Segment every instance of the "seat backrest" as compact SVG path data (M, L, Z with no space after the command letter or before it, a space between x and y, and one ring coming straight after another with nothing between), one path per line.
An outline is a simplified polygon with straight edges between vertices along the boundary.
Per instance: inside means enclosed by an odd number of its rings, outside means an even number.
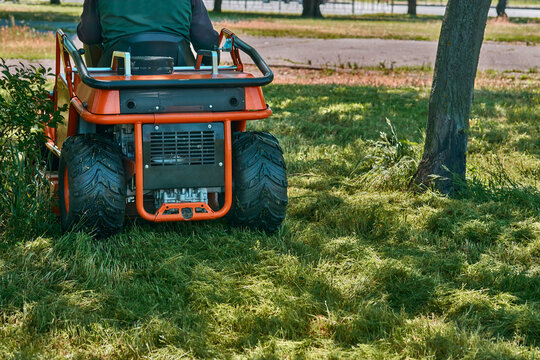
M195 59L188 41L181 37L171 34L156 32L147 32L128 36L122 38L109 47L104 53L99 62L99 66L105 67L110 66L113 52L118 51L128 52L133 56L151 56L168 57L173 58L175 66L193 66L195 63Z

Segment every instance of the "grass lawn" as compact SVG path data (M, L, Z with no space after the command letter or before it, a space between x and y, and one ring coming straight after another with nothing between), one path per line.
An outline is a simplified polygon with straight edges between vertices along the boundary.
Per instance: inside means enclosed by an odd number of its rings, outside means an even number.
M239 13L226 12L222 14L210 14L216 29L227 27L240 34L281 37L303 37L328 39L337 38L369 38L423 40L437 40L440 32L441 17L433 16L410 17L406 15L368 15L353 17L340 17L330 16L324 19L304 19L298 16L273 14ZM61 6L39 5L25 5L6 3L0 5L0 19L24 21L41 30L53 31L57 25L46 22L76 23L82 10L82 6L70 4ZM512 18L507 24L489 20L484 39L490 41L518 43L536 45L540 44L540 19ZM23 38L35 37L39 39L35 44L29 44L25 41L13 37L13 33L21 33L22 30L4 29L1 40L4 45L8 41L17 44L7 48L3 45L0 49L0 57L34 59L38 56L54 57L53 35L48 36L49 41L48 46L42 43L40 34L33 34L30 29L26 29Z
M331 39L338 38L371 38L413 40L427 40L436 41L439 37L442 17L426 16L410 17L406 15L365 15L354 18L348 17L328 17L322 20L318 19L306 19L296 16L259 15L253 18L244 18L240 16L230 17L226 14L222 16L215 16L216 27L223 26L228 27L239 33L260 36L293 37ZM490 20L486 28L485 37L486 41L526 43L532 45L540 43L540 21L533 19L526 23L523 19L512 19L516 22L502 23Z
M406 85L377 87L357 84L277 84L265 87L265 96L275 112L270 120L249 123L249 129L272 131L281 141L288 166L290 204L285 225L279 233L271 235L229 228L223 222L168 224L129 223L124 232L105 241L93 241L88 235L79 233L60 235L56 221L47 222L29 238L18 238L4 225L0 239L0 358L160 359L183 358L254 359L536 359L540 358L540 95L538 74L508 75L487 72L475 93L468 158L469 189L453 200L431 193L415 195L405 190L421 153L429 92L428 87Z
M42 33L26 26L10 26L8 27L0 27L0 58L9 59L26 59L30 60L43 59L54 59L55 55L55 39L53 33Z

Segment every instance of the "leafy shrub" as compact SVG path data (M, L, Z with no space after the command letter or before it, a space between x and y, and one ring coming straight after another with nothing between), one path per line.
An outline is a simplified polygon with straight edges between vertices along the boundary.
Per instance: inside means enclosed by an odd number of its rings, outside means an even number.
M50 100L47 88L47 76L49 71L43 67L25 66L9 66L0 57L0 220L0 233L9 232L19 236L24 236L30 232L39 231L50 222L46 221L50 213L51 195L50 187L45 175L44 161L41 157L41 148L47 139L44 130L46 124L55 127L61 121L60 110L54 110L54 103Z

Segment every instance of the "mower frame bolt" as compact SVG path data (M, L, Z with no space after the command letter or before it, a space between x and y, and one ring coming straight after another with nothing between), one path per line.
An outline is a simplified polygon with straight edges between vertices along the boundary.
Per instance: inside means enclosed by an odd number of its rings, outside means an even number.
M149 167L148 163L147 165L146 163L145 168L148 169Z
M210 125L209 123L208 128L211 129L212 127L211 123Z
M159 126L156 125L155 128L155 130L159 130Z
M223 165L223 163L221 162L219 162L219 166L222 167Z

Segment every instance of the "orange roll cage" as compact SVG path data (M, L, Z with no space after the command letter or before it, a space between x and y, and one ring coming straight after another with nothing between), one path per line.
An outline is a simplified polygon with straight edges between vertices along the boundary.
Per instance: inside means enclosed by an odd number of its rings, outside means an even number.
M178 75L171 80L162 81L169 87L189 87L191 82L194 87L203 87L207 83L211 87L222 82L227 86L231 84L246 84L246 104L252 104L246 110L225 112L130 114L121 114L115 113L97 114L90 111L88 105L77 95L77 88L83 83L93 91L100 91L107 101L107 95L123 87L129 88L131 80L117 80L119 76L108 76L113 81L105 81L106 77L91 77L92 69L87 69L81 57L81 53L61 30L57 30L56 45L56 74L54 100L58 109L58 81L65 81L69 96L69 110L67 136L76 135L78 117L89 123L104 125L133 124L135 141L135 162L134 166L135 184L135 201L138 214L146 220L155 222L217 219L226 215L232 205L232 123L235 123L235 130L244 132L246 120L267 119L273 112L264 102L259 85L273 78L273 74L256 51L244 43L228 30L223 29L219 39L230 39L231 53L237 76L230 75L219 78L199 72L188 74L180 79ZM224 122L224 132L225 200L221 209L214 211L207 203L164 203L153 215L144 208L143 152L142 124L193 123L208 123L210 122ZM254 78L242 72L243 65L240 59L238 43L244 52L248 52L259 68L266 75L262 78ZM46 133L50 139L48 146L54 149L57 136L56 129L46 127ZM151 76L138 76L133 82L144 87L146 78L151 83L159 84L159 80ZM191 209L193 215L188 219L182 215L182 209ZM70 58L75 61L77 68L72 68ZM248 91L250 85L258 91ZM193 70L200 68L200 60ZM116 94L112 99L119 98ZM65 65L61 69L61 62ZM249 97L256 98L250 101ZM261 108L261 102L265 107Z

